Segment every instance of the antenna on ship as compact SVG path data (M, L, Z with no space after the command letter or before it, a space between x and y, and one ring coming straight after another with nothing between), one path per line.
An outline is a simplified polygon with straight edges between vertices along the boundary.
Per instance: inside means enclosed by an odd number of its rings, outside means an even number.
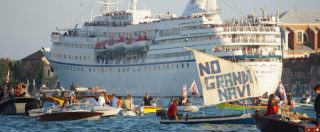
M132 11L136 10L136 8L138 0L131 0L131 10L134 10Z

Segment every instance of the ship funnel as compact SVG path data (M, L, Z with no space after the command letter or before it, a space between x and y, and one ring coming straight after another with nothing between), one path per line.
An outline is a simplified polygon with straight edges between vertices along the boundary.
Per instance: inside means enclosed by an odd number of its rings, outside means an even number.
M195 13L205 13L216 12L218 8L217 7L216 0L190 0L182 15L183 16L190 16Z

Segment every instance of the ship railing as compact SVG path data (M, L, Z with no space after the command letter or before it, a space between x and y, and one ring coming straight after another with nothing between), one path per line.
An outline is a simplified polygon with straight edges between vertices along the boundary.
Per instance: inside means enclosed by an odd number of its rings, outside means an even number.
M263 32L275 32L279 30L275 27L259 26L225 26L224 28L223 26L224 32L260 32L258 31Z
M266 50L261 50L253 48L245 48L247 49L238 50L240 49L233 50L231 49L221 50L213 49L214 53L224 56L243 56L241 55L250 56L280 56L282 55L282 51L280 50L270 50L272 51Z

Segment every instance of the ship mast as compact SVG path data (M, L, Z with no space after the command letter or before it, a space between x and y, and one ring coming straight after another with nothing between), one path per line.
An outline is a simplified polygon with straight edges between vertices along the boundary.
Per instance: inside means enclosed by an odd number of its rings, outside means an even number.
M111 2L115 0L102 0L102 2L97 2L97 3L102 5L102 12L103 14L107 14L111 12L111 7L114 7L111 5L116 5L116 10L119 11L119 2L120 4L119 0L116 0L116 2Z
M132 11L136 10L136 7L138 0L131 0L131 10L134 10Z

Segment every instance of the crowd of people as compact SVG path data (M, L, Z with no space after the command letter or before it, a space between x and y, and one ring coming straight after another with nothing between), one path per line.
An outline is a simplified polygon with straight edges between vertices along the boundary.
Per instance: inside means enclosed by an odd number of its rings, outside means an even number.
M28 89L27 85L20 83L16 86L14 87L12 87L10 83L8 83L4 85L0 85L0 102L4 100L5 100L16 97L21 97L28 96Z

